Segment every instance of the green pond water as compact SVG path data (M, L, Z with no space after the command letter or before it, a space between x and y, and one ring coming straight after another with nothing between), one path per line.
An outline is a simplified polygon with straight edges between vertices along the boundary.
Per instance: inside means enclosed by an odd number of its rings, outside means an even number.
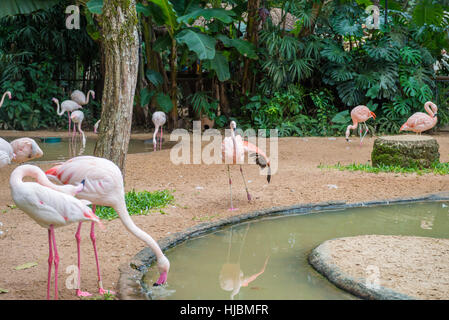
M168 250L166 254L171 263L171 267L167 284L161 287L152 287L158 276L157 269L153 264L142 280L148 287L149 296L153 299L232 299L286 299L355 299L355 297L339 289L318 273L308 264L307 257L311 250L326 240L335 238L369 234L420 236L428 237L449 238L449 202L422 202L414 203L355 208L340 210L318 212L302 215L270 217L234 225L188 241Z
M94 138L86 138L86 143L83 149L80 136L77 136L77 138L73 140L66 138L62 138L60 142L50 143L43 142L40 137L31 137L37 142L44 154L41 158L35 160L37 161L53 161L57 160L62 161L80 155L93 155L96 139ZM146 140L131 139L128 148L128 154L147 152L153 152L153 146L152 139ZM177 142L164 141L162 145L162 149L170 148ZM9 138L5 140L11 141L16 138Z

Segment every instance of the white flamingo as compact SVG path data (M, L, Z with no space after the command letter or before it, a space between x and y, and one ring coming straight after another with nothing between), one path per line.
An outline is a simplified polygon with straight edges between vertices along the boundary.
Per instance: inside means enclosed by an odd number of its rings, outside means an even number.
M69 126L68 130L69 134L69 138L70 138L71 124L71 120L70 113L78 109L82 108L83 107L76 102L71 100L66 100L61 103L61 105L59 104L59 100L56 98L52 98L52 101L57 104L57 115L62 116L66 110L68 114Z
M15 156L12 162L19 163L28 161L39 158L43 156L43 152L35 140L27 137L16 139L10 142L10 144L13 149Z
M3 95L1 100L0 103L0 108L3 104L4 100L7 95L11 101L12 97L12 96L10 91L6 91Z
M101 121L101 119L97 121L94 126L94 133L97 134L98 132L98 128Z
M55 299L58 299L58 271L59 259L54 232L54 228L65 226L75 222L90 221L101 224L99 219L87 205L88 201L76 199L74 196L84 188L82 183L76 186L57 186L50 182L42 170L36 166L28 165L23 165L16 168L12 173L10 177L10 182L12 198L18 207L44 228L48 229L49 250L47 292L47 300L50 296L51 269L54 261L55 271ZM37 182L23 182L24 177L31 177L37 180Z
M130 216L126 207L123 177L120 170L114 163L107 159L90 156L78 156L60 164L46 171L47 176L63 184L77 185L84 180L84 189L76 197L90 201L93 205L93 209L95 214L95 206L99 205L112 207L116 211L127 230L150 247L155 254L160 276L154 285L160 285L166 282L170 266L169 260L165 256L156 241L148 234L136 226ZM100 295L108 291L103 289L98 258L95 241L96 241L93 222L90 235L94 247L94 251L97 265L97 273ZM78 258L80 254L79 248L80 242L79 234L81 227L80 222L76 236L78 247Z
M0 168L10 164L15 158L16 155L15 155L12 147L10 143L5 140L1 138L0 139Z
M80 105L84 106L85 105L89 103L89 96L92 95L92 98L95 99L95 93L93 90L89 90L87 94L87 99L86 96L82 91L78 90L74 90L71 95L71 99Z
M75 137L76 133L76 125L78 125L78 130L82 136L82 140L83 148L85 148L86 139L83 131L81 128L82 122L84 118L84 113L80 110L74 110L71 115L71 119L73 122L73 137Z
M162 127L166 122L166 115L164 112L158 111L153 113L152 118L152 122L154 123L155 127L153 138L154 151L156 151L157 147L157 135L159 127L160 127L161 131L160 136L160 151L162 148L162 141L163 131Z

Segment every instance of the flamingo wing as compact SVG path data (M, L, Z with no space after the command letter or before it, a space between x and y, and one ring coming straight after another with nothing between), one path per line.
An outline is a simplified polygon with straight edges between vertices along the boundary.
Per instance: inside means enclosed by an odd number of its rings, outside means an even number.
M268 158L264 152L256 146L253 144L247 141L243 141L243 145L245 152L247 152L249 156L254 157L255 159L256 164L263 169L264 168L268 166L267 182L270 183L271 179L271 173L270 162Z

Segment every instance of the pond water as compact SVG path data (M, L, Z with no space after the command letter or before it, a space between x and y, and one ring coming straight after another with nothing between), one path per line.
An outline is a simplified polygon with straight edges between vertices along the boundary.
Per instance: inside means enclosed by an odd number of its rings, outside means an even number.
M308 299L355 299L355 297L339 289L318 273L308 264L307 257L311 250L326 240L335 238L369 234L419 236L445 238L449 238L449 202L422 202L415 203L355 208L340 210L318 212L302 215L270 217L234 225L188 241L168 250L166 254L171 263L171 267L167 284L161 287L151 287L158 277L157 268L153 267L143 276L143 281L148 287L148 293L152 299L271 299L297 300Z
M84 155L93 155L96 139L94 138L86 138L86 143L84 148L82 148L82 143L80 138L78 135L77 139L72 140L67 138L62 138L60 142L49 143L42 141L42 139L38 137L31 137L37 142L44 154L41 158L37 159L37 161L52 161L59 160L61 161L66 160L75 156ZM153 146L152 139L147 140L131 139L128 148L128 154L147 152L153 152ZM162 145L162 149L167 149L172 147L177 142L164 141ZM7 138L6 141L11 141L16 138Z

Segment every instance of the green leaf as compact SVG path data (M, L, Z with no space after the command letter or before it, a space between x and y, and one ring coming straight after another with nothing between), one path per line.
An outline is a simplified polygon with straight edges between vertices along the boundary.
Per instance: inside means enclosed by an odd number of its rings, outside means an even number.
M228 62L221 52L216 52L215 55L214 59L210 60L210 65L211 69L215 70L217 74L218 79L222 82L227 80L230 79L230 75L229 66Z
M169 49L171 46L171 40L170 36L166 35L162 37L158 37L156 41L154 43L153 50L160 53L164 51Z
M153 91L151 91L147 88L145 88L141 90L140 93L141 98L140 105L143 106L147 105L149 103L155 92Z
M14 269L17 270L21 270L28 269L30 268L39 265L35 262L28 262L30 263L26 263L15 267Z
M227 47L232 47L236 48L239 52L242 55L251 59L257 59L258 57L255 48L253 44L245 40L241 39L231 39L226 36L222 34L220 34L216 37Z
M176 40L180 43L186 44L190 50L195 52L200 60L213 59L215 55L215 46L216 40L208 35L196 32L188 29L182 31L176 36Z
M100 15L102 14L103 6L103 0L90 0L90 1L86 3L86 5L88 9L91 13Z
M332 118L331 122L340 124L344 124L350 121L350 117L349 110L345 110L343 111L338 113Z
M189 21L195 21L198 17L202 17L206 20L216 19L221 21L225 23L230 23L234 20L232 17L236 15L233 11L220 8L210 8L205 9L201 8L196 10L189 14L180 17L176 20L180 23L189 23Z
M6 16L11 15L24 14L28 14L41 9L47 9L57 4L60 0L19 0L21 1L13 0L0 0L0 18Z
M166 0L148 0L155 4L159 6L164 16L164 20L167 27L167 29L171 36L173 36L175 31L178 27L178 22L177 24L176 17L177 19L176 13L170 1Z
M153 85L157 87L163 83L163 79L162 75L158 72L154 70L150 69L147 69L145 74L147 78Z
M146 17L150 16L151 15L151 11L148 6L145 5L141 3L137 3L136 5L136 9L137 13L141 13Z
M9 291L6 289L0 288L0 294L4 293L8 293Z
M173 106L172 102L169 96L166 94L159 92L156 96L156 100L163 112L168 113L172 110Z

